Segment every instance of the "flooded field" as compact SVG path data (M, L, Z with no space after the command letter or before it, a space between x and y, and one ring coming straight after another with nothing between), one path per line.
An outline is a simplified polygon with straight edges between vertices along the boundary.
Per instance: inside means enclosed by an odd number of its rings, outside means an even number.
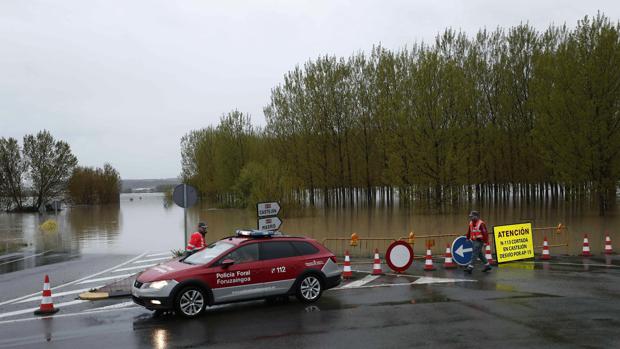
M165 205L163 194L122 194L120 205L72 207L55 214L0 214L0 235L2 258L10 258L15 252L31 254L46 253L46 258L33 258L27 262L36 265L73 257L85 253L106 253L113 254L141 252L147 250L163 251L183 248L183 210L175 205ZM294 235L307 235L322 241L337 253L347 248L351 249L353 254L364 254L366 250L378 247L383 251L391 239L406 238L411 231L416 235L415 253L421 253L427 240L421 237L428 235L440 235L463 234L466 230L469 207L439 214L422 208L376 207L374 208L324 209L320 208L289 212L284 209L282 231ZM616 245L620 220L617 208L605 217L599 217L596 208L565 206L524 205L516 206L476 207L490 226L520 222L531 221L535 228L554 227L561 223L568 228L560 234L553 229L534 232L538 244L546 234L553 243L569 242L569 246L552 248L552 253L565 253L576 254L580 252L583 234L588 232L593 253L597 254L602 251L604 235L608 231ZM255 212L241 209L216 209L203 202L188 211L188 223L192 228L198 221L207 221L209 226L208 242L232 234L236 228L252 228L256 227ZM58 232L44 232L38 227L49 218L58 222ZM435 244L434 253L440 252L453 237L432 237ZM354 231L362 239L356 248L349 247L348 238ZM0 259L0 269L4 261Z

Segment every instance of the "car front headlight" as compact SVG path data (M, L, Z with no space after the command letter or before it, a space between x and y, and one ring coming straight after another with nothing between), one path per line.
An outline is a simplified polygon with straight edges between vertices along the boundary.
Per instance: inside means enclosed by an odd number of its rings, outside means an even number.
M153 282L148 285L148 288L157 289L159 290L168 285L168 281L167 280L163 280L161 281L157 281Z

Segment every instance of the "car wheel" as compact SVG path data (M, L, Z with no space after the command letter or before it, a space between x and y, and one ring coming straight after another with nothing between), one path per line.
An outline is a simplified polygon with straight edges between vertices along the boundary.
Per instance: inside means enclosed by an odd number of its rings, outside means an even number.
M204 310L206 305L206 293L200 288L194 286L190 286L185 288L181 290L176 298L175 302L175 306L176 312L182 316L190 318L199 316Z
M302 302L307 303L311 303L317 301L320 297L323 290L323 286L322 282L318 276L311 274L303 277L298 284L297 288L296 293L297 298Z

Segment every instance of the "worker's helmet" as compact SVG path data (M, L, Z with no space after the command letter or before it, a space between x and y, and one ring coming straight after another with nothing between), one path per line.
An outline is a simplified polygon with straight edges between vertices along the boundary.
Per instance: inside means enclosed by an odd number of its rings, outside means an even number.
M476 219L480 219L480 213L477 211L471 211L469 215L469 219L472 220Z

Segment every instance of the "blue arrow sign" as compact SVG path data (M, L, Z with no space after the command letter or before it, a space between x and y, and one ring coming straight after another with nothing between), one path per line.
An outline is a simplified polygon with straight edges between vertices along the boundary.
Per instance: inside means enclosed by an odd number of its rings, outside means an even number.
M470 240L469 240L464 236L460 236L453 241L451 251L453 259L456 263L463 266L467 265L471 262L473 253L473 246Z

